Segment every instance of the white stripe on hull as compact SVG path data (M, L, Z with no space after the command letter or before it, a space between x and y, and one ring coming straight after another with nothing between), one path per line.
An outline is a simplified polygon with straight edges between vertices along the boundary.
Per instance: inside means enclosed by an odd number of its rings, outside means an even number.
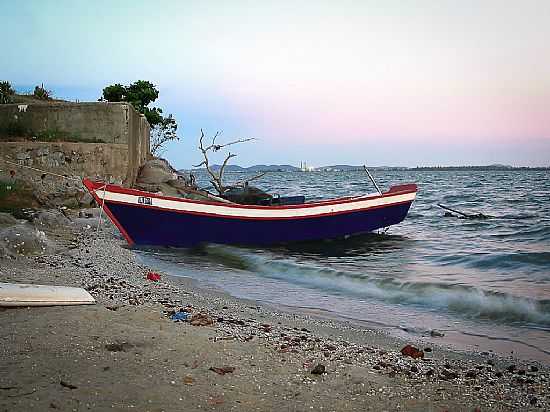
M334 213L351 212L357 210L366 209L390 205L396 203L412 202L416 196L416 192L411 193L399 194L381 197L334 204L321 204L317 206L312 206L292 208L269 208L261 209L232 206L196 203L157 198L156 197L146 198L149 206L164 209L184 212L199 213L224 216L248 218L274 218L313 217L317 215L322 215ZM97 196L101 199L143 207L143 196L105 191L99 189L95 191ZM138 199L142 199L141 203Z

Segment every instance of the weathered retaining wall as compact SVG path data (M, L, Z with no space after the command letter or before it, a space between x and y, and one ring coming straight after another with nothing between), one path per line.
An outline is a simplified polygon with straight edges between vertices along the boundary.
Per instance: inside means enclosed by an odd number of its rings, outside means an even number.
M0 168L4 172L8 170L14 170L17 176L28 176L33 173L37 178L40 174L26 168L19 168L12 163L32 167L61 175L88 177L120 184L126 179L129 167L129 152L127 144L85 143L59 142L34 142L23 141L19 142L0 142L0 154L2 158L10 163L0 162Z
M13 104L0 105L0 154L2 158L14 159L21 165L32 166L57 173L100 178L113 181L120 181L127 185L133 185L139 169L150 156L150 127L144 116L140 115L132 106L126 103L82 103L57 102L53 103Z
M124 181L130 186L134 184L138 175L139 170L151 156L150 151L150 127L145 117L140 115L130 106L130 110L128 110L128 132L127 136L128 158L127 174Z

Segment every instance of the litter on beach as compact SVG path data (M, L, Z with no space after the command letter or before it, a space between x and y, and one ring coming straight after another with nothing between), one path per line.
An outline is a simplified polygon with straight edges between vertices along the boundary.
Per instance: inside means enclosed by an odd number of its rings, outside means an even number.
M0 283L0 306L5 307L28 306L45 306L68 305L81 305L94 304L95 300L87 291L81 288L46 285L22 284Z
M160 281L161 277L160 274L159 274L155 272L148 272L146 276L147 279L151 281Z
M185 321L189 318L191 314L187 312L183 311L179 312L177 312L172 315L171 315L170 319L177 322L178 321Z

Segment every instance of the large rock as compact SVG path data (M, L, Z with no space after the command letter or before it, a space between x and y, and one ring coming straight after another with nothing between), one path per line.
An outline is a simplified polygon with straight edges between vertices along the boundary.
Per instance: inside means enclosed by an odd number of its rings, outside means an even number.
M149 160L140 170L137 180L137 184L157 184L166 183L172 180L177 180L177 174L175 170L170 165L166 160L158 158L154 158L156 159Z
M11 214L7 213L0 213L0 227L5 227L14 225L17 223L17 219L14 218Z
M67 180L61 182L57 181L53 183L43 184L38 183L34 185L33 196L41 206L50 208L64 206L71 208L77 208L82 205L81 200L85 198L87 193L88 193L81 182L76 180Z
M88 192L86 192L81 194L80 198L78 198L79 206L82 207L90 207L94 204L94 200L92 195Z
M217 200L210 196L205 192L198 191L195 182L189 177L177 172L165 159L157 158L150 160L141 168L136 181L133 187L140 190L160 194L167 196L180 197L201 200Z
M54 209L52 210L48 210L40 211L35 218L33 223L38 227L44 227L53 229L66 226L72 222L63 214L59 211Z
M22 255L30 255L42 253L48 249L48 244L46 236L44 232L36 229L33 225L27 222L24 222L4 229L0 229L0 257L16 257Z

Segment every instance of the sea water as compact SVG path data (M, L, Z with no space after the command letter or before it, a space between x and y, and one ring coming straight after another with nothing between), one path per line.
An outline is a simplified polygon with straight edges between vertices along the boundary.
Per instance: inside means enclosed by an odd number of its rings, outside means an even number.
M550 172L529 170L507 171L376 171L374 175L381 188L388 189L391 185L412 182L419 186L417 198L404 222L390 228L386 234L372 234L346 239L302 243L265 248L206 245L197 249L148 249L139 252L146 261L174 275L191 277L210 287L215 287L238 297L252 299L296 311L334 318L342 318L385 330L404 339L436 342L462 350L491 351L550 362ZM284 195L304 195L308 200L373 193L374 189L365 172L271 172L253 184L269 192ZM463 211L488 215L489 219L471 220L445 217L438 203ZM241 180L248 175L240 173L227 173L227 182ZM207 175L198 175L198 182L207 186Z

